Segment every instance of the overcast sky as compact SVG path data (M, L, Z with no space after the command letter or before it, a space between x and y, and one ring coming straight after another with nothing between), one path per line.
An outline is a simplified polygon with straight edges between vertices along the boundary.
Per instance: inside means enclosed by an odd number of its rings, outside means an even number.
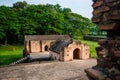
M93 10L91 6L92 4L92 0L0 0L0 5L12 6L12 4L17 2L18 1L25 1L29 4L46 4L47 3L55 5L56 4L60 4L61 7L64 8L62 7L69 8L73 11L71 12L77 13L81 15L90 19L91 19L92 15L92 10Z

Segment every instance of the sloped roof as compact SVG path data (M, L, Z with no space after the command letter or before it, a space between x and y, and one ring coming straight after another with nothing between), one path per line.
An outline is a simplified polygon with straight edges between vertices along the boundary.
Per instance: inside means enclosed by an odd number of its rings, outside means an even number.
M70 41L65 40L67 41L63 40L58 40L60 41L56 41L52 46L51 44L50 50L59 54L61 49L62 49L72 43L72 41L68 40Z
M25 39L24 37L25 41L34 40L70 40L71 38L67 35L25 35Z

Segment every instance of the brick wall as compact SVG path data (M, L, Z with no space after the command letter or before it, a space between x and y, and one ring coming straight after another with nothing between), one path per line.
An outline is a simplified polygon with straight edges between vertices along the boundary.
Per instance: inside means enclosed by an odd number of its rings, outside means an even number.
M92 4L93 10L93 16L92 21L97 24L98 24L100 30L105 30L107 33L107 38L102 40L98 40L100 41L98 42L100 46L96 48L97 54L98 56L97 61L97 65L92 68L91 70L89 69L86 70L86 74L87 72L88 76L90 76L96 80L99 80L96 78L100 77L98 78L101 80L100 78L103 77L105 78L103 80L120 80L120 0L93 0L93 6ZM102 76L98 74L99 75L95 75L98 73L102 73Z
M74 59L88 59L89 57L90 52L89 51L89 47L86 45L79 42L74 42L70 44L67 46L63 48L65 49L61 49L60 52L61 53L50 52L50 54L51 54L53 59L55 59L56 56L57 59L58 60L57 56L58 58L58 54L59 56L59 60L64 61L72 61Z

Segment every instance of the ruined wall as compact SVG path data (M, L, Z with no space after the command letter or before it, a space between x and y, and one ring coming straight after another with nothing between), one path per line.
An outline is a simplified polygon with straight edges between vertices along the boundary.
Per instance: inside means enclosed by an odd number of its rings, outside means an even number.
M93 5L92 6L94 10L93 11L93 16L92 20L93 22L98 24L99 25L99 29L102 30L107 30L120 29L120 22L119 24L120 20L120 14L119 16L120 12L120 0L93 0Z
M105 30L107 33L107 39L99 40L99 42L98 42L100 46L96 48L97 54L98 56L97 61L97 65L92 68L94 69L87 69L86 71L88 75L89 76L95 79L96 80L120 80L120 0L93 0L93 4L92 6L94 10L93 11L93 16L92 21L97 24L98 24L99 29L101 30Z

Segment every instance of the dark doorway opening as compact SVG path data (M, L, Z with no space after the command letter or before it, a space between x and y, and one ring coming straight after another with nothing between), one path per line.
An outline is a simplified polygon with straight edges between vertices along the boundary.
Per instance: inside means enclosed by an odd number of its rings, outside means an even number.
M80 59L80 51L77 47L73 52L73 59Z
M46 45L45 47L45 51L49 51L49 47Z

